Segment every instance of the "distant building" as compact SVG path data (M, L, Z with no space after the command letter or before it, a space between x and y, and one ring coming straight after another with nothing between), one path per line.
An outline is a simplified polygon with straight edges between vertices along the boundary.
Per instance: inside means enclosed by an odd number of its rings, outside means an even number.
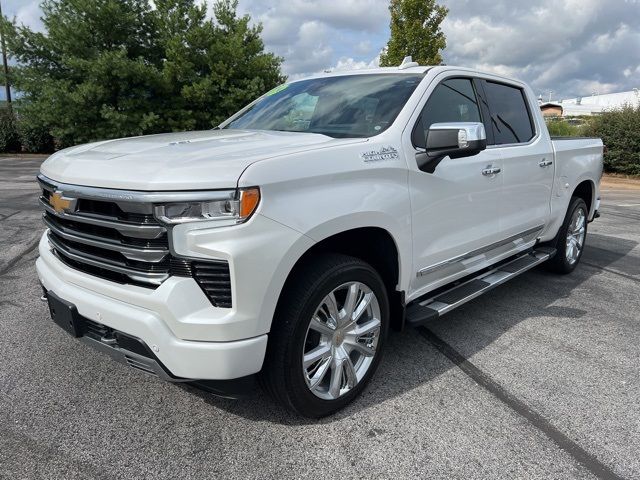
M563 108L562 104L551 102L540 103L540 108L544 117L559 117L563 115Z
M551 102L541 103L540 106L545 116L560 116L568 117L586 115L596 115L608 110L618 109L625 105L640 106L640 92L638 88L631 91L598 95L587 96L561 100L557 102ZM560 113L558 114L558 107L560 107Z

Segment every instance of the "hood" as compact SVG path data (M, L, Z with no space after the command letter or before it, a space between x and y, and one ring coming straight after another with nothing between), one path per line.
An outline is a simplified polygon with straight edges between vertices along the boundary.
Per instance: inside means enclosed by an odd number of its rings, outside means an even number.
M229 129L161 134L98 142L65 149L49 157L41 166L41 174L63 183L110 188L149 191L235 188L241 173L252 163L274 157L337 144L358 142L363 139L335 139L321 134L290 132L233 130Z

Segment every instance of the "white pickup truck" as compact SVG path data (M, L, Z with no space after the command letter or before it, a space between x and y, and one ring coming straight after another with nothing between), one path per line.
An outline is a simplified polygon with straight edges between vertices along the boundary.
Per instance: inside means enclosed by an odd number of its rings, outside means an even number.
M236 396L245 392L255 378L282 404L304 416L321 417L343 407L361 392L378 367L389 330L423 324L543 262L555 272L570 273L583 253L588 222L597 217L603 148L601 139L551 139L531 88L519 81L467 69L447 66L423 67L406 60L400 67L328 74L287 83L270 91L213 130L155 135L93 143L59 151L42 164L39 179L46 231L40 243L37 270L54 321L73 336L127 364L172 382L192 381L218 394Z

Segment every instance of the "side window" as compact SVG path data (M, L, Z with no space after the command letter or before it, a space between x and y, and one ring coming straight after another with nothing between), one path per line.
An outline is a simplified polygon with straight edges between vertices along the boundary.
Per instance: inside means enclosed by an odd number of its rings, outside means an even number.
M455 78L446 80L439 84L431 94L424 107L419 120L413 132L412 139L415 146L425 148L425 133L433 123L452 122L482 122L477 98L471 80L464 78Z
M534 135L534 129L523 91L519 88L489 81L485 81L484 86L491 113L491 122L494 134L495 141L494 143L498 145L502 144L525 143L532 139Z

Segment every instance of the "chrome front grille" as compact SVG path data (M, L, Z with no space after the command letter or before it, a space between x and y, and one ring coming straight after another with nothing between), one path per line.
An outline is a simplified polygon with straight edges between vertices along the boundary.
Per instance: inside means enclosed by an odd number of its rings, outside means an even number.
M42 195L39 200L44 211L43 220L49 231L49 242L56 256L67 265L93 275L122 283L129 283L150 287L158 286L170 276L170 255L166 228L155 220L152 213L153 204L131 196L124 192L120 194L123 198L117 198L118 191L77 187L68 189L41 176L39 180L42 187ZM62 206L52 200L52 195L56 195ZM94 198L102 195L108 198Z
M70 267L98 277L124 284L133 284L150 288L157 287L170 276L192 277L213 305L222 308L232 308L231 276L228 262L224 260L213 260L177 258L170 253L167 229L153 217L154 203L197 199L199 194L204 198L211 194L206 192L139 192L61 184L40 175L38 180L42 188L42 195L39 200L44 211L42 219L49 230L48 237L51 248L58 259Z

